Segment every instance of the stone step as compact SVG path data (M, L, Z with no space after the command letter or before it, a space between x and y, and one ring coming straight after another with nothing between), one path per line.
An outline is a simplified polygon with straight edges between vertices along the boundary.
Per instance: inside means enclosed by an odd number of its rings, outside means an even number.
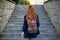
M34 38L31 40L60 40L60 38ZM22 38L0 38L2 40L26 40L28 39Z
M17 21L18 22L19 21L19 22L23 22L24 21L24 19L11 19L9 21L13 21L13 22L15 21L16 22ZM39 21L48 21L48 22L51 22L51 20L50 19L44 19L42 18L42 19L39 19ZM15 20L13 21L13 20Z
M23 22L25 20L23 19L10 19L9 22L11 21L14 22ZM50 19L46 19L42 18L43 19L39 19L39 21L52 21Z
M8 35L10 34L5 34L5 36L4 34L2 38L21 38L21 35L19 34L12 35L14 34L12 34ZM40 34L36 37L39 38L58 38L57 35L40 35Z
M49 29L49 30L45 28L44 30L44 28L40 28L39 31L50 31L51 32L56 30L54 29ZM16 29L12 28L13 29L5 29L5 31L22 31L21 27L20 29Z
M55 34L41 34L41 33L36 37L39 38L57 38L59 37ZM1 38L21 38L21 33L19 34L20 33L16 34L10 34L12 33L8 34L3 34L3 37Z
M22 25L23 27L23 23L8 23L7 26L18 26ZM45 22L47 23L40 23L40 25L54 25L51 23Z
M18 29L22 30L22 27L9 27L8 30L12 30L16 29L20 30ZM51 28L46 28L48 27L45 28L39 27L40 31L42 28L42 30L46 30L53 29L53 27Z
M21 29L22 31L22 27L9 27L7 28L7 27L5 28L11 30L14 29L19 29L17 30ZM53 29L53 27L49 28L51 27L48 27L44 28L46 27L42 28L44 27L39 27L39 29L43 29L44 30L45 29L50 30L48 29Z
M11 23L8 23L7 26L23 26L23 23L13 23L15 24ZM51 26L49 25L54 26L52 25L54 24L50 23L46 22L48 23L40 23L40 25L47 26Z
M21 22L10 22L7 24L11 23L15 24L19 24L22 23L23 25L24 20L23 22L19 21ZM45 21L41 21L38 23L50 23L52 22Z
M20 25L12 25L14 26L10 25L7 25L6 29L7 28L22 28L24 26ZM50 25L40 25L39 29L40 28L50 28L48 29L53 28L55 27L51 25Z
M15 21L21 20L25 20L22 18L10 18L10 20L17 20ZM38 20L44 20L42 21L47 20L51 20L48 18L41 18Z
M12 25L7 25L7 27L23 27L23 25L16 25L10 24ZM40 25L40 27L55 27L52 25Z
M12 15L17 16L17 15L21 16L22 14L25 15L26 14L26 10L20 10L22 9L15 11L14 11ZM41 10L36 10L36 14L40 16L42 16L40 15L44 16L42 15L47 16L46 14L47 13ZM14 13L15 13L15 14L14 15Z
M23 13L24 16L26 14L26 10L28 9L23 10L21 9L18 10L18 9L14 11L12 15L20 15L20 17ZM42 15L45 15L46 17L46 11L45 11L41 9L35 9L36 13L36 14L40 15L38 14Z
M28 9L21 10L23 9L19 9L19 10L14 11L12 15L23 15L21 14L25 15L26 14L26 10ZM42 15L46 15L46 11L45 11L41 9L35 9L36 13L36 14L40 15L38 14Z
M23 25L23 22L19 22L21 23L8 23L8 25L13 25L11 26L16 25ZM52 25L52 23L48 22L40 22L40 25Z
M21 35L22 32L8 32L6 33L5 31L4 33L0 33L0 34L5 35L16 35L14 34L18 35ZM59 34L54 32L52 33L40 32L40 35L56 35Z
M10 19L9 22L23 22L25 20L23 19ZM39 19L39 21L43 21L50 22L52 21L48 19Z
M9 18L14 19L24 19L24 16L12 16ZM39 19L49 19L49 17L39 17Z
M16 16L14 17L19 16L25 16L26 12L24 15L23 12L19 13L14 12L16 13L11 15L13 16L10 17ZM45 14L44 15L42 11L42 13L38 12L38 16L41 17L47 17L49 16Z
M4 34L3 37L6 38L12 38L10 37L15 38L17 38L15 37L20 38L21 38L21 34ZM36 36L38 37L36 38L58 38L58 36L56 35L46 35L40 34Z
M15 30L17 31L13 30L9 30L11 31L6 31L2 33L4 34L15 33L22 33L22 31L20 30ZM50 34L51 32L51 34L56 32L52 31L40 31L40 33L45 33ZM0 32L0 34L1 34L1 33Z
M6 27L6 29L14 29L12 28L18 29L22 29L23 26L8 26L10 27ZM47 27L49 26L45 27L45 26L40 27L42 26L38 27L41 29L42 28L49 29L53 29L53 25L52 27Z

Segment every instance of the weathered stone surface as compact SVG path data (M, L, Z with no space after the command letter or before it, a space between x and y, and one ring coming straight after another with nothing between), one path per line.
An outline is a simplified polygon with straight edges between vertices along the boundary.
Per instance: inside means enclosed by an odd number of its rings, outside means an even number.
M4 32L2 31L4 30L7 23L15 7L15 4L11 3L7 1L2 1L4 2L0 2L0 32Z
M47 12L47 13L51 19L53 24L55 25L56 30L60 35L60 1L58 0L53 0L51 1L44 4L44 5Z
M0 24L2 20L2 17L0 17Z

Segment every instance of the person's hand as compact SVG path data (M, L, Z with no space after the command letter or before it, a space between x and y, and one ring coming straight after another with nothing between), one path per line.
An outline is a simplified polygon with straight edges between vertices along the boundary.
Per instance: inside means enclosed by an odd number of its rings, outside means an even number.
M23 39L24 35L24 32L22 32L21 36Z

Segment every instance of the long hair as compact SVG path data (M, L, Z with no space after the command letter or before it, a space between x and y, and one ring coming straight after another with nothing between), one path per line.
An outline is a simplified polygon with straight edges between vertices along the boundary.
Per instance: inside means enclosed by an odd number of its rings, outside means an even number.
M26 16L26 20L31 19L32 20L33 19L37 19L37 14L35 12L34 8L30 5L27 11Z

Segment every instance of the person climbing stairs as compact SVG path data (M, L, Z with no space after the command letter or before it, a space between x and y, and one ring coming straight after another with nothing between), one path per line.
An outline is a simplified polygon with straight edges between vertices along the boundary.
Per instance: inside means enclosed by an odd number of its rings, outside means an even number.
M26 11L28 7L28 5L17 5L11 16L9 20L3 33L1 33L0 34L2 34L2 37L0 37L0 40L26 40L28 39L22 38L21 39L22 28L23 24L24 16L26 13ZM55 31L54 25L52 23L45 10L43 5L33 5L34 8L36 12L39 16L40 25L39 29L40 33L37 37L38 38L34 38L31 40L60 40L60 38L58 38L57 33Z

